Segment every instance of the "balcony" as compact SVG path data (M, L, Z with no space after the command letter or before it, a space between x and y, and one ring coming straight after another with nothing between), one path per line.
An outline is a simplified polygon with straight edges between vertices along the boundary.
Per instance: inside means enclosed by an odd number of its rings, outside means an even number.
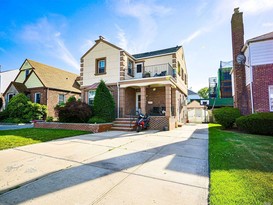
M169 63L165 63L167 64L160 64L142 67L134 67L134 69L128 69L128 66L126 69L125 80L133 79L148 78L155 77L170 76L175 77L175 71Z

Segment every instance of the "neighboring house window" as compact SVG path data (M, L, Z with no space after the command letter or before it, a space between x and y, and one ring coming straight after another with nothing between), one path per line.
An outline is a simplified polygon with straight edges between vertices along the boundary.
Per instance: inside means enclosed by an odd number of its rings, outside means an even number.
M88 94L88 104L93 106L94 104L94 99L96 92L95 90L90 90Z
M26 79L29 74L30 70L26 69L28 70L25 70L25 77Z
M133 73L133 61L132 61L128 59L128 75L131 75L132 77Z
M8 99L8 103L11 99L11 98L15 96L15 94L13 93L9 93L8 96L7 101Z
M41 94L39 93L35 93L35 103L39 103L40 105Z
M269 100L270 112L273 112L273 85L270 85L269 88Z
M59 94L59 103L57 104L64 104L65 102L65 98L64 94Z
M106 74L106 58L99 58L101 59L96 59L96 74Z
M178 64L178 74L181 75L181 67L179 61ZM183 77L183 74L182 75Z

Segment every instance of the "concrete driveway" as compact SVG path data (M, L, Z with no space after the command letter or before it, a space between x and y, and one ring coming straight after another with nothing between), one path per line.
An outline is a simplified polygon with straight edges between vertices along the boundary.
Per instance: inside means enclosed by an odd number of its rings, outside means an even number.
M0 204L118 204L188 204L192 205L201 204L207 204L209 178L208 177L208 132L207 125L200 124L196 125L192 124L170 131L162 132L150 131L138 133L114 131L80 136L0 151Z

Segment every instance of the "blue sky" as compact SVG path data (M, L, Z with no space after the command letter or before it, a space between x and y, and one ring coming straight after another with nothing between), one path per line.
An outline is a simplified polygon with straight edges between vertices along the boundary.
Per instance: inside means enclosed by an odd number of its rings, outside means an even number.
M18 69L26 58L30 59L79 74L79 61L81 56L92 46L100 34L109 41L121 47L132 54L172 47L178 45L183 45L189 78L189 87L196 91L203 87L208 86L208 77L215 76L221 60L230 61L232 57L230 22L234 7L239 7L244 14L245 40L273 31L273 0L267 0L164 0L93 0L38 0L0 0L1 9L0 16L0 63L2 70Z

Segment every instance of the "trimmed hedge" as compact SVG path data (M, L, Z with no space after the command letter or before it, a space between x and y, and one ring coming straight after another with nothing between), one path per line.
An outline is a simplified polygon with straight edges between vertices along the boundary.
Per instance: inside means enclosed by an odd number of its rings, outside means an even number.
M214 117L217 123L221 124L224 129L231 128L232 128L235 122L236 118L240 117L241 115L239 109L235 108L228 107L224 107L222 108L216 109L212 111Z
M94 124L95 123L105 123L107 122L103 119L97 116L93 116L93 117L89 119L88 123Z
M273 113L256 113L247 116L243 116L236 119L236 124L239 130L254 134L269 135L273 135Z

